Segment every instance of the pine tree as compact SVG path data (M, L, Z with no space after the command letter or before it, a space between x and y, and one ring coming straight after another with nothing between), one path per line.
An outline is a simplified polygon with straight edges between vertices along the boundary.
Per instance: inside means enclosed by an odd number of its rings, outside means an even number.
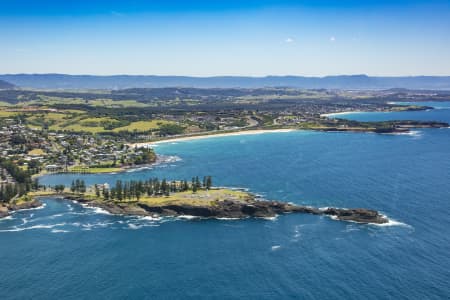
M136 195L135 193L137 201L139 201L141 195L141 191L140 190L136 190Z
M166 193L167 189L167 184L166 179L163 179L161 183L161 191L164 195Z
M86 186L84 180L80 180L80 185L79 192L81 193L85 193L86 191Z
M121 180L117 180L116 183L115 187L117 199L120 201L121 201L123 196L121 195L123 195L122 186L122 182Z
M100 197L100 192L99 188L97 184L94 185L96 197L100 198L98 197Z
M211 176L207 176L206 181L206 189L209 189L207 190L211 189L212 185L212 178Z

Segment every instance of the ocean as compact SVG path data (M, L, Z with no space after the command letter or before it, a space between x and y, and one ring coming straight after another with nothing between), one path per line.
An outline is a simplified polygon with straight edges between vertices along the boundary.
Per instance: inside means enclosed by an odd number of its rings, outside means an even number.
M0 294L2 299L449 299L450 289L450 128L415 130L409 134L387 135L368 133L334 133L303 131L224 137L160 144L154 149L160 154L174 157L171 162L149 168L118 174L84 175L65 174L44 176L40 182L46 184L69 184L73 179L82 178L89 184L154 177L189 180L193 176L211 175L215 186L242 187L265 198L321 207L369 208L379 210L392 220L385 226L367 225L337 221L321 216L298 214L280 215L276 219L206 220L182 218L165 218L161 219L115 216L65 200L45 199L43 208L16 212L9 218L0 220ZM410 119L450 121L450 103L439 103L439 109L419 112L385 113L361 113L338 116L362 120Z

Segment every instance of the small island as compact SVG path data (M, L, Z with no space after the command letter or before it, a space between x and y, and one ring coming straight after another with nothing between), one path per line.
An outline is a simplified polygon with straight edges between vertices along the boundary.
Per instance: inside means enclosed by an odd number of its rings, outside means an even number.
M103 209L111 214L160 217L191 216L203 218L229 219L260 218L272 218L280 214L293 213L305 213L317 215L326 215L338 220L377 224L387 223L388 219L376 211L365 209L350 209L328 208L322 209L276 201L263 200L248 192L240 189L220 188L212 187L212 180L210 176L205 176L202 181L196 176L190 181L169 181L165 179L152 178L144 181L131 181L123 182L118 180L114 187L110 188L108 184L97 184L87 188L83 180L75 180L68 189L63 185L57 185L52 188L47 187L39 190L30 192L18 199L0 206L0 216L6 216L14 210L39 207L40 203L37 199L41 197L57 197L79 202L86 205Z

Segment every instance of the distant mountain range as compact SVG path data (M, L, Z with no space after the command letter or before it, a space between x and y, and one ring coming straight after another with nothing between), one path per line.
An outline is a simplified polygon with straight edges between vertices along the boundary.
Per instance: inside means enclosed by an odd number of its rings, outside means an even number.
M395 88L441 90L450 90L450 76L425 76L403 77L375 77L364 75L346 75L319 77L285 76L252 77L232 76L204 77L170 76L132 75L97 76L91 75L41 74L7 74L0 75L0 79L23 88L50 89L107 89L111 90L130 88L188 87L205 88L250 88L273 87L286 87L312 89L387 89Z
M8 82L1 80L0 81L0 89L10 89L14 88L14 85Z

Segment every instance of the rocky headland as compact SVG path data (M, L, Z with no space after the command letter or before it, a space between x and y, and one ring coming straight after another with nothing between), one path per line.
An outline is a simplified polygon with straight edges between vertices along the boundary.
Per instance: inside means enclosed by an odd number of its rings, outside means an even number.
M8 216L14 211L25 209L37 208L41 206L42 204L41 202L36 199L33 199L29 201L25 201L17 202L0 204L0 218L6 217Z
M30 196L28 201L22 201L5 204L0 204L0 218L9 216L14 211L24 209L37 208L42 205L38 198L45 197L56 197L74 201L92 207L100 208L112 214L119 215L127 215L161 217L192 216L202 218L231 219L258 218L272 218L282 214L295 213L302 213L329 216L334 219L344 221L350 221L369 224L379 224L388 223L388 219L377 211L363 208L350 209L336 208L316 208L308 206L303 206L285 202L261 200L252 194L247 192L221 188L197 193L187 193L175 199L166 200L165 196L148 198L138 201L106 201L91 195L85 195L73 193L49 193Z
M378 211L374 210L360 208L354 209L328 208L323 209L276 201L259 200L252 198L245 201L227 200L227 199L210 203L204 205L184 203L153 204L145 202L131 202L97 201L67 194L64 198L86 204L93 207L98 207L112 214L160 217L169 216L193 216L203 218L230 219L259 218L271 218L281 214L294 213L303 213L329 216L336 220L351 221L361 223L383 224L389 221L385 216L381 215Z

